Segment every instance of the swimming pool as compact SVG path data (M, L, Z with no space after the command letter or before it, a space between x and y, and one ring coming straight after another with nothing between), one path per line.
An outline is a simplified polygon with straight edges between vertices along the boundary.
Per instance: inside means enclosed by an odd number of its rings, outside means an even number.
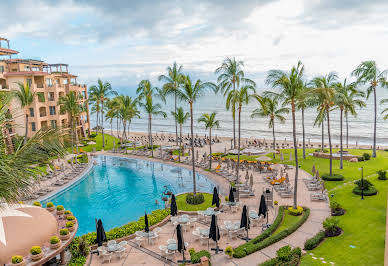
M106 232L112 228L123 225L131 221L137 220L141 216L154 210L165 208L162 199L163 193L168 190L176 194L184 192L189 192L193 190L192 179L192 171L184 168L169 165L157 162L111 156L97 156L95 159L97 163L90 172L85 175L79 182L43 201L44 204L51 200L56 205L62 205L67 209L71 210L78 220L79 224L77 235L81 235L95 230L95 218L101 218ZM197 186L197 191L212 193L213 189L216 184L203 175L196 174ZM155 204L155 200L158 200L159 204Z

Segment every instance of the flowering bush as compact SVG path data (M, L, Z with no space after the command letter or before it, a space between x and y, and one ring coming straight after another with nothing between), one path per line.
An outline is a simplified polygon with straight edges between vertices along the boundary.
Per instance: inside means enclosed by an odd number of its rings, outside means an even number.
M23 257L18 255L14 256L12 258L12 263L15 264L21 263L23 261Z
M58 205L56 208L57 211L63 211L64 210L64 206L62 205Z
M52 202L48 202L46 205L46 208L50 208L55 206L54 205Z
M295 210L293 207L289 207L288 210L289 214L296 216L301 215L303 211L303 208L301 206L297 206L297 207Z
M30 253L33 255L37 255L41 253L42 251L40 246L32 246L31 250L30 248Z
M69 221L70 222L66 222L66 228L69 228L74 226L73 222Z
M57 236L52 236L50 240L50 243L53 244L57 244L60 240Z
M66 229L62 229L59 231L60 235L68 235L69 234L69 230L65 228Z
M33 204L35 206L41 207L41 203L38 201L34 201Z

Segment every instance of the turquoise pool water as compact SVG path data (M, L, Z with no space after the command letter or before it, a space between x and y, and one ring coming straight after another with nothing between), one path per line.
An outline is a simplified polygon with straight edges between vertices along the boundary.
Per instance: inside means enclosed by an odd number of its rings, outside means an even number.
M123 225L131 221L137 220L141 216L154 210L164 208L163 201L161 200L163 193L167 190L171 191L176 194L179 193L192 191L193 187L192 182L192 172L187 169L150 161L110 156L99 156L95 158L97 163L92 170L77 183L65 190L43 201L44 204L51 200L55 205L62 205L67 209L71 210L77 218L79 222L78 236L95 230L95 218L101 218L106 231L112 228ZM197 190L199 191L212 193L213 189L216 184L203 175L197 174ZM155 200L159 200L159 204L155 204Z

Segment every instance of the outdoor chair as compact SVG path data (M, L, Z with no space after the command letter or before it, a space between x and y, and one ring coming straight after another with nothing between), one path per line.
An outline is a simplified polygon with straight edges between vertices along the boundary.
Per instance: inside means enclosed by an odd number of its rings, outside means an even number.
M167 244L176 244L176 240L174 239L168 239L167 242Z
M123 256L125 256L126 248L122 247L120 249L115 252L115 253L119 259L122 259Z
M161 245L159 246L160 254L162 257L166 257L167 246L163 245Z
M103 251L102 256L102 263L105 263L103 262L108 261L110 263L112 258L112 254L106 251Z
M135 242L138 246L139 247L144 246L144 241L146 240L142 237L138 236L135 238Z

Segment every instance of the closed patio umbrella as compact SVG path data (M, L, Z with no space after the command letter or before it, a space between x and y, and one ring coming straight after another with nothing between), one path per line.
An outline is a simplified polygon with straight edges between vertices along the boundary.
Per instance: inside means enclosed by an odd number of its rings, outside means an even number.
M171 201L171 214L172 216L176 216L177 214L177 209L178 211L177 206L175 196L176 195L172 194Z
M220 239L219 228L217 224L217 218L215 214L212 215L211 223L209 231L209 239L211 239L216 242L216 247L214 250L213 248L211 249L216 251L216 255L218 252L218 251L222 251L218 246L218 240Z
M268 209L266 203L264 194L262 194L261 197L259 209L258 215L263 215L265 219L266 216L267 218L267 224L268 222L268 214L267 216Z
M102 246L102 243L107 241L106 235L104 229L101 219L98 219L96 226L97 236L97 242L98 246Z
M253 175L251 172L250 179L250 183L251 191L253 191L253 183L254 183L253 179Z
M249 179L249 174L247 169L246 174L246 176L245 177L247 183Z
M178 224L176 228L177 236L177 248L178 252L182 253L183 257L183 260L179 260L178 263L183 263L185 264L187 262L185 258L185 251L186 249L184 240L182 230L182 228L180 224Z
M145 222L145 229L144 229L147 234L149 231L149 226L147 213L145 213L145 218L144 216Z
M214 187L213 192L212 205L214 205L214 203L217 207L218 209L220 205L220 202L218 192L216 187Z
M284 156L282 152L280 154L280 160L283 161L284 160Z
M243 207L241 219L240 224L240 228L245 228L246 232L247 232L247 236L244 238L243 239L247 241L249 241L250 240L248 236L248 231L250 227L250 220L249 220L247 207L245 204Z
M289 161L292 161L293 159L292 152L290 152L289 157Z
M315 163L314 165L313 163L312 170L313 175L314 175L316 171L315 167Z
M229 202L235 202L233 190L233 187L230 188L229 197Z

